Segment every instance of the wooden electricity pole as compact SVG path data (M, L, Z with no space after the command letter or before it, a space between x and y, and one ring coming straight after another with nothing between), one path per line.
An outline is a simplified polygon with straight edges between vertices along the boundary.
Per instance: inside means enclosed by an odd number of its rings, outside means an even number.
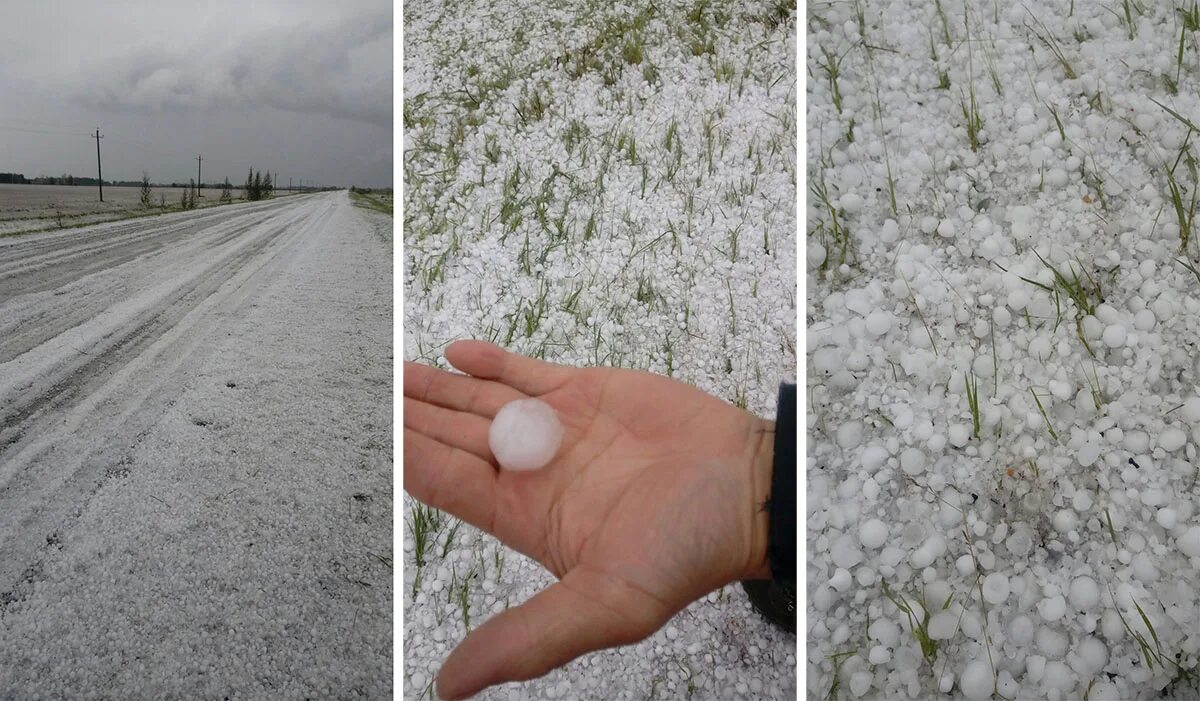
M100 201L103 202L103 185L101 165L100 146L100 140L104 137L99 133L99 129L97 127L94 137L96 139L97 155L98 180Z
M202 160L202 155L198 155L197 158L198 164L197 187L198 193L202 186L201 170ZM202 193L199 196L203 197Z

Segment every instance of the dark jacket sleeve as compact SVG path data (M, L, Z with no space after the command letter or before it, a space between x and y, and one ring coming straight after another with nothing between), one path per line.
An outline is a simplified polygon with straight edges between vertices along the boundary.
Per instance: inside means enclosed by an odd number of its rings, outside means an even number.
M797 523L796 519L797 435L796 384L782 384L780 388L775 425L775 435L772 486L769 504L770 526L768 551L773 580L794 588L796 579Z

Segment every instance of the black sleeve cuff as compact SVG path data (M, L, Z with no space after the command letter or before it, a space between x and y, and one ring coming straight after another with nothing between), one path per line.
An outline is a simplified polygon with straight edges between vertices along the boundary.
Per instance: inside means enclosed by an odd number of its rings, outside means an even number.
M768 557L774 580L794 586L796 579L796 547L797 543L796 500L796 479L798 467L796 451L797 439L796 384L781 384L779 392L776 418L771 496L768 503L770 522Z

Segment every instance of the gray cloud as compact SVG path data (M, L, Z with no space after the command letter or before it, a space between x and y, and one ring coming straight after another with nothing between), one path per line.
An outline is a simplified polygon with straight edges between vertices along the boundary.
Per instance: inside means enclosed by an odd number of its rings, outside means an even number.
M106 136L102 144L105 176L137 180L145 170L156 180L185 182L196 175L198 155L203 154L204 180L242 179L250 166L273 169L282 180L380 186L392 183L393 16L391 0L206 0L188 3L157 0L43 0L7 4L0 20L0 43L6 50L0 65L0 170L34 175L96 172L95 142L89 136L98 126Z
M108 111L157 111L175 109L251 109L264 106L291 112L319 114L361 121L390 129L392 122L392 88L391 69L392 13L377 12L347 18L332 26L303 24L287 27L271 27L233 37L204 36L188 46L151 44L102 62L81 76L73 91L75 100L89 108Z

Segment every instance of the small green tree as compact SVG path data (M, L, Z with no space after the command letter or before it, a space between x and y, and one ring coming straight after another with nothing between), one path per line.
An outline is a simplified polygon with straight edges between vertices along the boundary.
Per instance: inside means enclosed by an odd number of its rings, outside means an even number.
M262 182L263 194L264 199L273 196L273 186L270 173L270 171L264 175Z
M263 184L261 172L256 170L254 173L253 182L254 200L262 199L263 195Z
M220 202L225 203L231 202L232 198L232 189L231 184L228 179L228 177L226 177L223 183L220 198Z
M180 207L181 210L189 210L189 191L186 189L184 189L181 194Z
M251 168L248 174L244 187L246 199L252 201L257 199L253 174L253 168Z
M140 203L142 207L148 208L152 206L152 192L147 172L144 170L140 190Z

